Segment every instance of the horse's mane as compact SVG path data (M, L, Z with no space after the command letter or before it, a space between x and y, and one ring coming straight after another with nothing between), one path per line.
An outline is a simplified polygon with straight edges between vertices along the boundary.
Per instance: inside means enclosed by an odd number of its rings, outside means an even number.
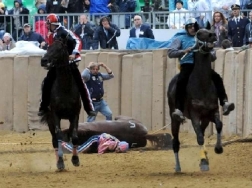
M49 56L53 57L54 61L54 66L59 66L68 65L69 62L68 59L69 54L68 53L66 41L65 41L62 39L56 39L53 43L48 49L47 52Z

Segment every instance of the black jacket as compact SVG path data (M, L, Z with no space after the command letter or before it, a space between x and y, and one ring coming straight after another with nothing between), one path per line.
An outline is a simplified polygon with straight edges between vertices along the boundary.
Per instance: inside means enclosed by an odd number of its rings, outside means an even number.
M55 0L47 0L46 5L46 11L48 14L51 13L57 13L55 14L60 13L65 13L65 8L61 6L61 1L63 0L56 0L57 4L54 4Z
M98 40L100 43L100 47L103 49L107 49L105 48L112 49L110 48L118 49L118 45L116 37L119 37L120 35L120 29L114 24L110 23L110 28L107 30L108 34L107 36L102 25L98 26L94 34L94 40Z
M75 35L72 31L68 30L64 27L63 26L59 26L56 30L56 34L54 36L54 40L57 39L66 39L67 41L67 46L69 55L74 54L79 54L81 49L81 42L79 38L75 36Z
M85 37L93 39L94 32L95 28L96 27L89 22L85 23L87 24L80 24L80 23L74 28L74 32L79 38L83 38ZM81 36L82 31L82 27L84 27L84 36Z

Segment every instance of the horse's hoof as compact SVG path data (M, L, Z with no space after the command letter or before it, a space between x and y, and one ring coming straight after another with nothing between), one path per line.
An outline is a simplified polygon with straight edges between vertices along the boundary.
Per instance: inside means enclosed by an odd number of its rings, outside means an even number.
M214 149L216 154L222 154L223 152L223 147L215 147L215 149Z
M73 165L77 167L78 166L80 165L79 158L78 156L72 156L72 159L71 160Z
M201 159L200 166L200 170L203 171L209 171L209 163L207 159Z
M181 168L179 167L175 167L175 171L176 173L180 173L181 172Z
M65 168L63 157L59 157L58 161L57 162L57 166L58 170L64 170Z

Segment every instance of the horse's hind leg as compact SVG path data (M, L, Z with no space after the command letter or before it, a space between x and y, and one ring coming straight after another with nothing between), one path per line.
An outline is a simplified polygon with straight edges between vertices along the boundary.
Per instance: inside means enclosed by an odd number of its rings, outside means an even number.
M223 153L223 149L221 139L221 134L223 125L221 121L220 122L220 117L219 112L215 114L214 121L216 127L217 133L217 141L215 147L215 153L219 154Z
M77 150L78 144L78 120L79 120L78 116L76 116L72 119L70 119L70 129L72 133L72 141L73 147L72 158L71 160L73 165L75 166L79 166L80 164Z
M175 171L177 172L181 172L181 169L179 157L179 151L180 147L179 136L180 122L172 118L172 115L171 118L172 122L171 124L172 128L171 126L173 138L172 143L173 141L173 149L175 157Z

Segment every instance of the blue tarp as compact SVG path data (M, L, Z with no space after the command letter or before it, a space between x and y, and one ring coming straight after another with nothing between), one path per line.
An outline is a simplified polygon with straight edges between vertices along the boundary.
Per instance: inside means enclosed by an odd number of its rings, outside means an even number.
M175 38L181 35L185 35L186 33L186 31L179 31L179 32L175 34L172 38L167 41L157 41L153 39L145 38L129 38L127 42L126 49L139 50L146 49L151 50L153 49L168 48L169 46Z

